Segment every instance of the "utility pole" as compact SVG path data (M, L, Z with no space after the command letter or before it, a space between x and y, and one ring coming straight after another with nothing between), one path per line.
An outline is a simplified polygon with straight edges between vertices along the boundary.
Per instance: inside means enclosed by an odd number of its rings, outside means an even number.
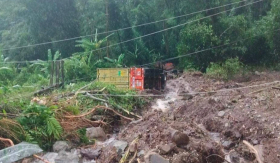
M167 56L169 56L169 44L168 33L169 32L165 31L165 37L164 38L165 42L166 52ZM163 26L165 30L166 28L166 22L163 22Z
M109 20L108 5L108 0L106 0L106 15L107 19L106 22L106 34L108 37L108 32ZM107 46L106 51L108 59L109 57L109 42L107 37L106 43L107 41L107 45L105 46Z

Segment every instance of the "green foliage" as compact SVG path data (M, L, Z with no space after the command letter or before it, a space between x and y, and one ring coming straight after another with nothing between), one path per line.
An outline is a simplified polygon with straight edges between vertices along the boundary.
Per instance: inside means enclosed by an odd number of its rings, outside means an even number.
M217 45L218 41L219 41L213 30L212 25L208 25L207 23L200 23L196 24L193 24L186 27L181 33L181 41L178 47L179 55L186 55L186 54L210 48L211 47ZM180 59L180 67L184 68L189 67L190 67L190 63L196 67L193 68L204 69L207 67L210 62L216 61L218 56L216 54L214 50L210 50L200 54L194 54Z
M81 114L80 113L79 107L75 106L67 106L65 109L64 107L65 111L66 111L71 113L75 115Z
M53 142L59 139L61 135L63 130L59 123L56 119L55 117L54 110L51 108L44 106L34 105L30 105L23 109L23 115L25 116L18 118L18 122L22 125L24 129L30 136L32 141L38 143L42 148L46 149L50 149Z
M124 59L125 55L124 54L120 54L122 55L119 55L118 59L116 59L114 60L107 57L104 57L104 59L114 64L116 68L117 67L124 67L123 64Z
M89 144L90 142L90 141L86 135L86 129L84 128L77 131L77 132L79 136L80 140L80 143L83 144Z
M128 111L132 111L135 108L142 108L146 103L148 101L143 98L136 97L130 96L128 95L136 95L136 92L132 90L121 89L117 89L114 85L110 85L98 82L96 82L94 83L87 88L90 90L101 90L104 88L106 89L102 92L104 93L114 95L122 95L120 96L108 96L109 99L108 100L111 105L113 105L114 108L120 111L122 111L122 109L124 109ZM81 98L83 105L86 103L87 103L86 100L87 99ZM95 106L101 103L98 103L100 102L96 103L92 103L91 105ZM100 98L105 98L102 96L100 96ZM89 100L92 102L92 99ZM129 96L124 96L127 95Z
M232 58L234 59L229 59L225 61L225 62L221 64L217 63L211 63L209 67L207 68L206 72L209 76L214 78L227 80L232 79L238 74L242 73L243 69L244 71L244 67L243 65L239 60L238 58Z

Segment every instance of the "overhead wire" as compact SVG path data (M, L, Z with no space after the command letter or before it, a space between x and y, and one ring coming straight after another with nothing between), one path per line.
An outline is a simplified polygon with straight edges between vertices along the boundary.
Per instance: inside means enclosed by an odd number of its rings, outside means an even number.
M236 2L235 2L224 5L211 8L198 11L182 15L174 17L164 19L142 24L136 25L130 27L120 28L122 29L117 29L109 31L96 34L92 34L88 35L80 36L64 39L53 41L46 42L29 45L16 47L3 49L1 50L5 51L19 49L31 47L44 45L56 43L68 41L74 40L87 37L91 37L92 36L105 34L112 33L119 31L121 31L134 28L140 27L157 23L173 19L175 19L192 15L199 13L208 11L220 8L229 6L240 3L241 2L247 2L244 0Z
M234 9L236 9L244 7L257 3L264 1L262 0L258 0L260 1L251 2L253 3L248 3L248 4L237 7L227 10L225 10L221 12L211 15L201 18L186 22L186 23L181 24L171 27L161 30L148 34L131 39L114 44L112 44L112 45L100 48L90 51L91 52L99 51L105 49L115 46L125 43L140 39L146 37L160 33L169 30L180 27L184 25L191 24L189 23L197 22L204 19L219 15L220 14L230 11ZM36 60L34 61L18 61L4 62L0 62L1 63L21 63L32 62L36 62ZM68 58L72 58L73 56L65 58L61 59L63 60ZM48 61L39 61L42 62L50 62Z
M170 58L162 60L160 60L153 62L145 64L140 65L136 65L136 66L141 67L150 65L154 64L158 62L164 62L173 60L188 56L195 54L201 53L207 51L208 51L219 48L233 44L237 43L241 41L247 40L255 37L260 36L269 32L270 32L272 31L269 31L258 35L253 36L248 38L242 39L232 42L217 46L209 48L194 52L183 55L182 55L175 57ZM279 31L280 29L278 29L273 31L272 32Z
M258 0L260 1L251 2L253 3L248 3L248 4L237 7L227 10L225 10L221 12L211 15L201 18L186 22L186 23L181 24L171 27L161 30L148 34L141 36L118 43L114 44L104 47L94 50L93 50L89 52L93 52L101 50L115 46L125 43L136 40L149 36L157 34L163 32L176 28L189 24L195 22L197 22L204 19L219 15L220 14L233 10L251 5L257 3L264 1L262 0Z

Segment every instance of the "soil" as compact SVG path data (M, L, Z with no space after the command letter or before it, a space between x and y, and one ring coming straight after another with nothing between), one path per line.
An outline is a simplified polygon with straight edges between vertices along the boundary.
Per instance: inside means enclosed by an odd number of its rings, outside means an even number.
M280 88L278 88L279 82L272 83L265 85L259 85L280 80L280 74L276 72L266 72L249 76L246 80L222 81L211 79L200 73L194 72L192 73L185 73L179 77L168 81L164 98L155 99L151 107L142 112L143 120L136 123L131 123L121 128L116 139L127 141L129 145L135 138L140 137L137 144L137 152L144 151L144 155L136 156L135 160L138 158L140 162L144 162L144 157L150 150L160 154L159 148L163 145L173 143L172 132L175 131L186 134L189 138L189 144L183 147L177 145L174 149L166 153L160 155L171 162L177 163L190 162L215 163L230 162L234 163L249 162L257 162L256 156L251 149L243 143L243 139L247 141L257 150L264 163L280 163L280 142L279 138L280 134ZM120 158L116 153L111 152L110 159L106 156L109 152L103 152L96 162L118 162ZM197 94L196 92L211 92ZM112 151L104 149L101 151ZM128 159L132 158L133 153Z

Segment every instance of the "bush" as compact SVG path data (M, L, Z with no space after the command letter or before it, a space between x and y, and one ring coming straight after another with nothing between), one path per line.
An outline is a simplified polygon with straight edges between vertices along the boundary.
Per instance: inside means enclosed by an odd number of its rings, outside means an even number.
M214 78L228 80L233 79L236 75L240 73L244 70L244 66L243 65L239 60L238 58L227 59L224 63L221 64L217 63L211 63L209 67L206 70L207 75Z
M36 105L30 105L23 110L23 114L24 116L18 118L18 122L22 125L24 129L30 136L30 140L27 140L38 144L44 149L45 149L49 150L54 142L60 138L62 133L62 127L61 127L59 122L57 121L55 117L55 113L53 108L44 106Z

